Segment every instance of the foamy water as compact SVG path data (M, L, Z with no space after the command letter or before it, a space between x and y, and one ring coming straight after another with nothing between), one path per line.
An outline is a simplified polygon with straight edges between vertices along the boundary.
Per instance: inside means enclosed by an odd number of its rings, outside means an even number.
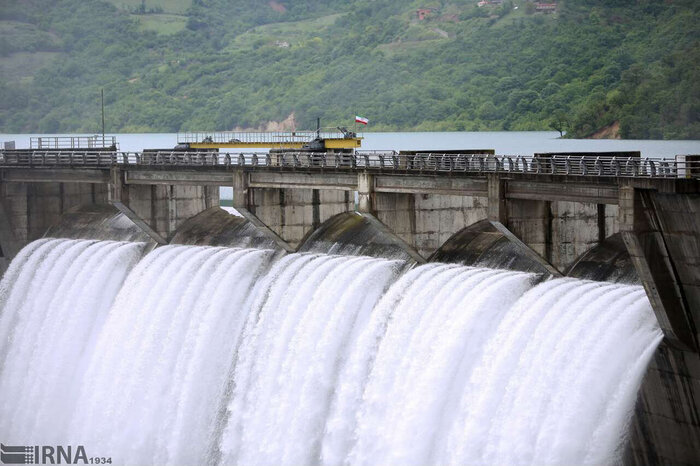
M0 284L0 436L5 444L84 444L90 456L111 456L115 464L420 464L608 464L618 462L640 382L661 334L642 287L566 279L550 280L536 285L535 277L526 273L430 263L405 272L402 262L365 257L295 254L276 259L272 251L165 245L143 257L143 244L47 239L31 243L16 258Z

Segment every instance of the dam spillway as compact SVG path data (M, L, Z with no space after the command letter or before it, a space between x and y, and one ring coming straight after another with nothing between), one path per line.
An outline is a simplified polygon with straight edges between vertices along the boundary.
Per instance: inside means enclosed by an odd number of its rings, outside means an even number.
M84 444L96 456L111 456L117 464L609 464L621 461L639 384L662 335L642 287L562 278L541 282L531 273L431 263L406 270L404 261L308 253L279 256L268 250L170 245L148 252L142 243L43 239L29 245L16 257L0 285L0 436L5 444Z
M700 177L698 156L678 156L673 159L641 159L628 154L536 154L532 157L494 155L492 151L459 151L406 154L386 152L346 154L318 153L290 153L269 158L262 154L174 152L9 151L0 149L0 271L4 270L22 247L41 237L144 242L143 255L158 245L174 244L271 250L268 266L288 253L361 255L404 261L398 276L420 263L447 262L472 267L505 268L538 275L538 280L565 276L643 286L664 337L652 356L639 390L633 418L624 430L630 437L625 464L697 464L700 458L700 369L698 351L700 312L700 214ZM232 188L234 208L242 215L235 217L218 208L221 186ZM213 458L222 458L225 450L217 451Z

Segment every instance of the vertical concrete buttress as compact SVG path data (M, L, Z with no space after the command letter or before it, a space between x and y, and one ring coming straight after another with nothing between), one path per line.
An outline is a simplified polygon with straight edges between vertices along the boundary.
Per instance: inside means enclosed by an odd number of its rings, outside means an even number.
M487 178L488 180L488 220L493 223L497 223L506 227L508 223L508 214L506 200L506 180L500 177L496 174L489 174Z
M692 316L682 289L674 261L669 252L649 191L637 189L630 186L621 186L619 192L619 219L620 231L629 253L646 291L660 325L668 341L684 349L691 349L697 351L698 347Z
M9 213L9 211L6 207L6 197L5 192L6 185L3 184L0 188L0 247L2 251L2 257L9 258L14 257L21 248L21 244L18 240L15 233Z
M358 173L358 212L374 215L376 214L376 200L374 186L374 176L368 173Z
M413 260L420 264L426 262L426 259L416 251L414 247L399 236L390 228L377 218L377 199L375 191L375 180L374 175L362 172L358 174L358 210L373 226L386 235L390 237L399 244L406 250Z
M108 201L128 218L145 233L156 242L160 244L167 244L167 239L160 234L145 220L129 207L129 189L125 182L123 172L117 167L110 168L110 180L108 188Z
M662 464L697 464L700 458L700 354L698 350L698 324L700 320L700 216L700 194L670 193L621 186L619 193L619 223L621 234L665 336L658 348L648 368L640 390L630 433L630 445L625 459L627 464L651 465Z
M288 252L294 252L295 249L262 221L258 217L255 213L255 206L253 202L253 192L249 185L249 174L243 170L236 170L233 174L232 187L233 185L233 207L247 220L257 228L264 233L284 250Z
M488 174L488 220L495 228L513 243L519 246L523 253L541 265L554 276L561 276L560 272L543 257L547 250L547 238L551 238L551 229L550 208L548 201L538 201L518 200L507 202L506 195L508 181L496 174ZM515 212L525 211L516 217L517 221L511 222L509 217ZM536 242L541 250L537 252L531 245ZM537 215L532 215L534 210Z

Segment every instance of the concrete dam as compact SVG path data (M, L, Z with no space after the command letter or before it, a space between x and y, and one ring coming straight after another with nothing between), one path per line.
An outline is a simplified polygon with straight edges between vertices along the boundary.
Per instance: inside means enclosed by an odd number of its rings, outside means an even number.
M700 162L691 156L667 160L644 159L628 154L537 154L533 157L499 156L492 151L321 153L287 152L265 154L200 151L62 151L0 150L0 246L5 270L0 292L0 434L4 444L59 444L79 441L98 456L112 456L116 464L610 464L697 464L700 459ZM219 208L219 187L232 187L236 217Z

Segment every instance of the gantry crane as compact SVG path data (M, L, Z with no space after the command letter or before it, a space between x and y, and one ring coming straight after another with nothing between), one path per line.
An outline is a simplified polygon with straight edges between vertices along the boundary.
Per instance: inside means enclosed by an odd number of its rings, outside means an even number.
M358 137L357 133L342 127L320 129L313 131L285 131L263 132L235 131L213 132L193 132L177 133L178 149L210 149L233 148L254 148L291 149L317 151L350 152L361 146L362 137Z

